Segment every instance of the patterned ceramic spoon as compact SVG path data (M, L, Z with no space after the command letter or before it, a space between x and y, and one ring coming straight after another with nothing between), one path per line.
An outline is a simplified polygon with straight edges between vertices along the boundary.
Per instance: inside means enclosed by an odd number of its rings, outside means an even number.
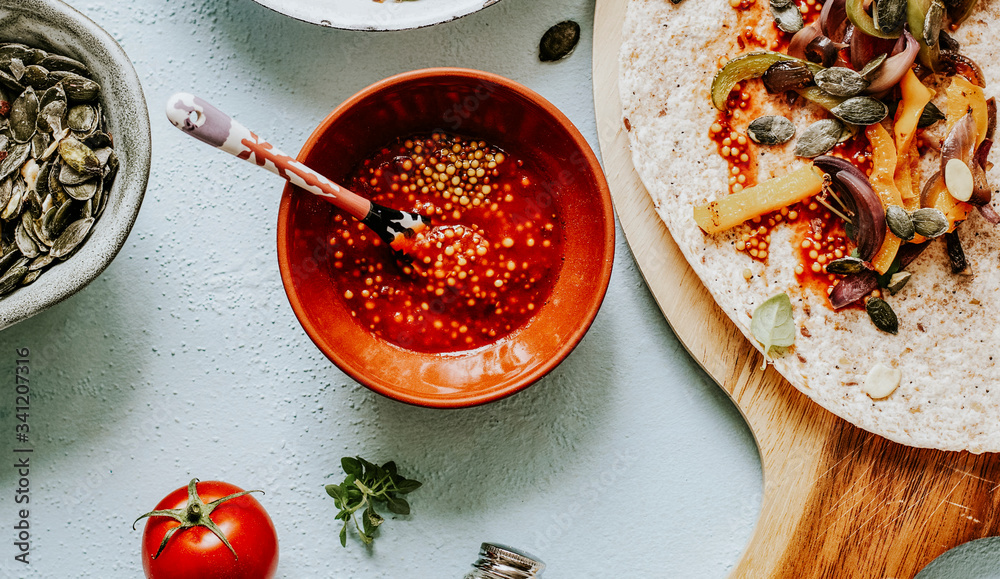
M427 218L418 214L391 209L372 202L335 183L279 150L215 107L197 96L186 93L177 93L168 100L165 114L173 125L192 136L214 147L265 168L304 190L324 198L365 224L394 249L411 258L415 257L413 238L428 226Z

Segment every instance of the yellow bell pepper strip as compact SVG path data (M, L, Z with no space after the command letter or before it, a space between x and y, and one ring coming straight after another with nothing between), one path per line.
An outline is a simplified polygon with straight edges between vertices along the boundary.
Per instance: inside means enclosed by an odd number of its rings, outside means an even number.
M908 210L919 208L919 190L915 184L920 178L914 179L912 173L919 165L915 160L917 156L915 149L915 135L920 117L924 108L934 95L934 91L923 85L910 68L900 82L902 99L895 115L894 131L897 160L894 175L897 188L901 194L904 207Z
M894 178L896 186L902 197L904 208L908 211L912 211L920 207L920 193L919 186L920 178L918 154L915 143L911 142L911 146L904 151L897 151L897 163Z
M896 113L894 123L895 144L897 152L907 151L913 141L919 120L924 108L934 95L934 92L923 85L911 68L906 73L899 84L901 90L902 98Z
M973 84L962 76L954 76L950 85L946 90L947 104L946 121L949 129L971 109L977 128L977 146L985 139L988 125L988 116L986 100L983 89Z
M872 161L873 167L869 180L873 190L879 195L884 207L891 205L904 206L901 195L895 184L894 178L897 162L897 156L892 137L886 129L879 123L866 126L865 133L872 147ZM880 274L884 274L890 267L902 242L902 241L887 228L886 234L880 250L871 261L872 265Z
M770 179L764 182L694 208L694 218L699 227L709 234L722 232L751 219L807 199L821 192L823 185L823 173L811 164L807 164L783 176Z

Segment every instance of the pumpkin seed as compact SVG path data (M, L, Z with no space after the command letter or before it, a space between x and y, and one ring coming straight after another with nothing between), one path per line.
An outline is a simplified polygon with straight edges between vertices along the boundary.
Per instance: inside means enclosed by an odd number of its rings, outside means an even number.
M843 143L856 136L860 131L859 127L850 124L842 123L843 127L838 143Z
M936 208L922 208L914 211L910 216L916 234L922 235L927 238L934 238L938 237L946 232L949 226L947 218L942 211Z
M843 97L852 97L862 92L870 83L860 74L850 69L843 67L832 67L817 72L814 76L815 83L823 90L832 95Z
M783 3L781 2L776 3L772 0L770 3L770 10L773 18L778 28L785 32L794 34L803 28L804 24L802 15L797 5L792 2Z
M835 119L823 119L813 123L802 133L798 139L794 153L797 156L812 158L824 154L837 144L841 136L843 128L843 124Z
M747 128L747 134L755 142L766 145L777 145L788 141L795 134L795 128L792 122L788 119L782 116L761 116L751 122Z
M65 166L80 174L92 176L101 173L101 162L91 149L74 137L67 137L60 142L58 149L60 156L65 164L64 168L60 175L61 179L65 171ZM83 182L81 181L72 183L62 178L63 184L78 184Z
M580 40L581 30L580 25L574 21L567 20L556 24L548 29L540 40L539 49L539 59L544 62L550 62L559 60L569 55L574 49Z
M85 76L89 76L90 72L86 65L74 59L60 55L50 54L41 60L38 64L46 68L51 71L62 71L71 72Z
M52 263L56 258L48 254L36 257L30 264L28 268L29 272L37 271L43 269Z
M80 104L71 108L68 113L67 120L67 125L72 131L84 132L88 133L95 128L98 120L97 108L88 104Z
M23 76L19 80L23 84L41 90L45 90L57 83L55 79L51 78L48 70L38 65L32 65L25 68Z
M0 276L0 295L6 294L15 289L28 272L28 268L29 258L23 257L8 269L6 273Z
M74 204L71 199L67 199L59 206L49 225L49 237L55 239L64 231L70 220L71 215L70 212Z
M892 233L904 241L911 241L914 237L915 231L912 219L905 209L896 205L888 205L885 212L887 225Z
M79 185L89 180L94 177L94 175L78 172L64 162L60 164L60 169L58 175L58 180L61 185Z
M38 130L54 134L61 131L66 117L67 107L67 99L65 93L59 84L45 91L40 101L40 110L36 124Z
M51 247L51 240L54 240L59 235L52 235L52 223L59 208L50 203L39 220L39 232L45 239L50 240L48 244ZM47 200L51 199L50 196Z
M30 210L22 213L20 221L20 225L24 231L39 248L41 251L43 244L47 248L49 244L44 244L34 225L34 219Z
M926 128L941 120L946 118L939 108L931 102L928 102L925 106L918 121L918 128Z
M67 96L70 101L77 102L88 102L95 99L101 88L99 84L94 81L80 75L71 72L56 71L49 74L62 84Z
M92 198L97 191L98 187L102 180L94 178L79 185L74 185L64 184L64 189L69 196L74 199L80 201L85 201Z
M29 87L17 98L11 106L10 117L10 126L12 139L19 143L25 143L29 141L34 134L36 129L36 123L38 112L38 100L33 88Z
M893 334L898 334L898 318L887 302L881 298L873 297L868 300L866 304L866 310L872 321L877 328L883 331Z
M842 275L850 275L860 273L870 269L863 260L849 256L833 260L825 266L828 273Z
M87 236L94 222L94 218L84 218L71 223L55 241L50 252L52 256L59 259L63 259L71 254Z
M883 53L874 58L865 65L859 73L866 80L870 81L875 77L878 70L888 57L887 53Z
M0 69L0 84L13 91L19 94L23 92L25 88L25 86L19 82L13 77Z
M6 206L9 201L12 194L13 186L13 179L7 178L0 182L0 209Z
M18 224L15 230L15 242L18 248L23 255L28 258L34 258L42 253L34 239L29 235L24 227L23 223L18 223Z
M98 130L89 135L83 139L83 143L95 150L102 148L109 147L113 144L111 137L102 131Z
M929 47L933 47L937 46L944 22L945 8L944 4L939 0L931 0L924 19L924 23L921 40Z
M30 156L32 146L28 143L16 144L12 149L8 151L8 156L2 161L0 161L0 179L6 178L20 169Z
M15 181L13 185L11 197L6 205L0 214L0 218L6 221L10 221L14 217L20 214L24 198L25 188L20 181Z
M894 295L897 293L907 284L911 277L911 272L899 271L892 275L886 287Z
M51 142L51 138L48 133L42 132L37 132L32 138L30 142L31 146L31 156L37 159L41 159L42 156L47 149Z
M21 255L19 249L16 248L16 243L5 249L5 250L0 258L0 271L6 271Z
M32 283L41 275L42 271L37 270L35 271L31 271L29 266L29 270L20 283L21 286L25 286Z
M845 122L857 125L862 125L866 126L882 121L888 114L888 107L880 101L872 97L864 96L856 96L847 100L833 108L830 112Z
M883 33L890 33L895 31L901 27L906 14L907 4L907 0L878 0L873 11L873 20L876 28Z

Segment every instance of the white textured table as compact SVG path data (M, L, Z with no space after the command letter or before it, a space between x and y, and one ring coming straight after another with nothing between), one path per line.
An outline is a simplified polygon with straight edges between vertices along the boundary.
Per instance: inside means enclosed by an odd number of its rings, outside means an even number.
M538 91L566 113L597 149L590 74L593 8L590 0L510 0L453 23L416 31L369 34L329 30L288 19L247 0L78 0L71 3L107 29L132 57L144 85L153 124L154 157L147 198L126 246L108 270L85 290L53 309L0 333L0 374L11 384L16 347L32 349L30 565L15 562L15 495L13 389L4 388L0 409L0 577L140 577L139 536L130 523L168 492L195 477L268 490L262 499L280 534L279 578L457 578L465 574L483 540L506 542L535 553L549 564L544 577L724 577L749 536L760 503L760 466L752 438L732 404L684 352L649 296L621 235L608 297L590 332L570 357L548 377L517 396L473 410L439 411L410 407L375 395L343 375L309 342L286 301L277 269L274 235L281 181L185 137L164 119L161 107L171 93L183 89L204 96L286 150L294 151L333 107L364 86L398 72L442 64L478 68L508 76ZM351 535L347 549L340 548L335 510L322 485L340 480L340 457L357 454L380 462L395 459L404 474L425 483L412 497L413 515L388 521L370 551ZM987 577L997 566L997 546L975 544L920 577ZM537 61L537 41L550 25L571 18L583 26L583 42L569 58L551 65Z

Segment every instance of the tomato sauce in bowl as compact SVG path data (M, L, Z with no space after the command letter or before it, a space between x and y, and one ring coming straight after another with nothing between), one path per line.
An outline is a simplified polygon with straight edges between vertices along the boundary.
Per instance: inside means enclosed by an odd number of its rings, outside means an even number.
M614 218L610 195L601 167L589 144L566 117L537 93L493 73L442 67L404 73L376 83L339 105L313 132L297 158L335 181L350 185L396 209L417 209L430 215L429 237L413 240L410 264L397 260L389 248L352 219L337 218L333 205L287 184L279 210L277 233L278 264L291 309L312 342L343 372L377 393L408 403L437 408L468 407L508 396L535 382L558 365L576 347L595 318L610 280L615 246ZM445 140L459 134L471 151L465 182L453 183L446 161L415 163L417 141L432 140L435 133ZM480 288L464 283L473 273L462 266L456 254L447 255L448 248L473 251L473 271L480 266ZM370 303L363 294L389 286L394 278L400 284L389 292L402 301L397 309L381 293ZM455 303L472 297L483 310L463 312ZM408 138L413 144L413 152L401 152ZM472 160L485 160L488 167L472 167ZM506 289L491 297L499 280ZM426 312L439 312L449 317L436 319ZM496 165L489 168L488 153ZM485 242L486 254L477 253Z
M426 215L433 225L413 242L421 246L397 261L383 241L349 216L335 212L329 242L333 255L333 280L356 321L380 337L405 348L425 352L452 352L480 347L503 338L524 324L548 298L559 272L563 244L558 209L551 201L543 207L536 192L542 180L527 163L480 140L466 139L442 133L400 139L364 160L349 178L348 187L382 205ZM461 242L473 238L477 240L472 246Z

